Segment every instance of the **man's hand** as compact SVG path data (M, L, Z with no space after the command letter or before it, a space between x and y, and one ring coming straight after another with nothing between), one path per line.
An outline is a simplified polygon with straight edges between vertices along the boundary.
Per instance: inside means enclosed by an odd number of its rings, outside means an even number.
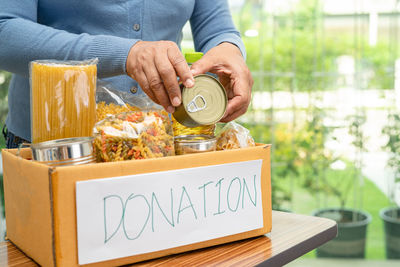
M176 44L170 41L157 41L151 42L143 41L139 41L130 49L126 63L126 70L128 75L137 81L145 93L155 102L163 106L168 112L173 113L175 107L181 105L181 92L177 79L177 75L186 87L193 87L194 83L193 76L182 54Z
M223 122L228 122L238 117L246 112L251 99L251 89L253 84L253 80L250 72L239 49L235 45L228 43L221 43L221 44L211 49L198 61L193 64L191 68L193 75L197 75L202 73L209 72L217 74L221 82L227 91L228 99L228 104L226 112L224 116L221 120Z

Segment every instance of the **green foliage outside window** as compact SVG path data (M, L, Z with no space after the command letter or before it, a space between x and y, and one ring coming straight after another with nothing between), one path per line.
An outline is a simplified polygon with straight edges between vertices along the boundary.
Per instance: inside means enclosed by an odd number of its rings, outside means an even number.
M236 15L236 22L241 31L247 52L247 63L254 76L255 82L254 91L268 91L272 85L274 90L289 90L292 85L292 77L295 81L295 90L303 91L326 90L335 89L341 85L342 78L337 69L337 60L339 56L346 55L354 56L357 65L357 69L363 80L363 89L392 89L394 85L394 62L398 44L391 44L389 39L379 39L375 46L369 46L368 41L368 31L355 38L355 33L343 33L331 32L325 27L323 22L325 18L313 1L302 0L298 3L292 12L276 15L268 14L246 5L240 14ZM245 31L249 29L257 29L259 37L245 37ZM294 72L291 76L287 76L289 72ZM350 29L354 26L349 24Z
M0 70L0 128L1 126L0 131L1 130L5 122L6 117L8 112L8 88L11 78L11 73L10 73ZM4 148L5 146L5 141L1 134L0 139L0 148Z

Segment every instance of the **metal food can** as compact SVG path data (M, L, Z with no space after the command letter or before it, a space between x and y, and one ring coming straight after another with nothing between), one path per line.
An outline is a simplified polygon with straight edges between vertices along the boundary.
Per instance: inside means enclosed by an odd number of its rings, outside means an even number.
M214 136L202 135L185 135L183 136L179 136L175 137L175 142L174 140L175 148L175 153L176 155L180 155L198 153L214 151L216 150L216 139Z
M223 116L226 110L228 101L226 91L220 82L212 76L205 74L194 76L195 83L194 87L190 88L182 87L182 104L177 108L173 114L174 118L181 124L188 127L197 127L203 125L212 125L219 121Z
M93 152L93 137L79 137L75 138L70 138L60 139L37 143L30 145L32 153L33 160L46 164L50 166L60 166L77 165L90 163L95 162L95 158Z

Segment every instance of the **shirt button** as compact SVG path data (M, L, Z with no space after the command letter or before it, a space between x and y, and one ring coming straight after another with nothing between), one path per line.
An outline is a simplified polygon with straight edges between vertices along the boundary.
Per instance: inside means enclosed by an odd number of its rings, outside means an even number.
M140 24L135 24L134 23L133 28L135 31L139 31L140 29Z
M137 92L138 88L136 86L132 86L130 90L131 93L134 94Z

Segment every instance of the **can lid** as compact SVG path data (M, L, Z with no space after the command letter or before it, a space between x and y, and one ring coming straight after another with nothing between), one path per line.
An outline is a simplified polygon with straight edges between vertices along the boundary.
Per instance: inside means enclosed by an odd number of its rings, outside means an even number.
M185 53L185 59L187 62L188 63L193 63L202 58L203 54L202 52L187 52L189 53Z
M63 146L73 145L77 144L86 143L90 143L92 142L94 138L92 137L71 137L73 138L68 138L58 139L32 144L30 146L35 149L48 148L53 148Z
M182 104L188 116L199 125L209 125L214 124L220 120L226 111L228 101L225 89L219 81L210 75L204 74L194 76L195 84L192 88L183 87L182 94Z

